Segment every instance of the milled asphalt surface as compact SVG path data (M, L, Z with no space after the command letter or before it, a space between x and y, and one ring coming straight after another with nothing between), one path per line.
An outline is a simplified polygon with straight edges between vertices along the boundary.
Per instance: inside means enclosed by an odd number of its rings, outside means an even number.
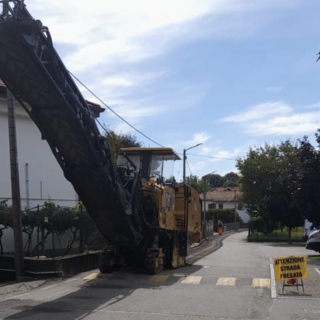
M134 320L139 319L162 320L229 319L266 319L270 320L303 319L320 319L320 300L308 297L286 297L271 299L270 289L266 287L252 288L252 279L270 279L270 257L289 256L292 252L301 253L304 248L283 248L273 247L267 244L251 243L246 243L246 232L239 232L231 235L223 241L223 246L207 256L202 258L190 266L173 270L164 270L156 279L137 270L128 269L109 275L99 275L97 271L83 273L72 278L45 283L32 290L17 292L0 296L0 319L19 319L46 320L57 319L61 320L96 319ZM233 279L234 286L225 286L217 285L218 281L225 277ZM182 283L186 281L195 283Z

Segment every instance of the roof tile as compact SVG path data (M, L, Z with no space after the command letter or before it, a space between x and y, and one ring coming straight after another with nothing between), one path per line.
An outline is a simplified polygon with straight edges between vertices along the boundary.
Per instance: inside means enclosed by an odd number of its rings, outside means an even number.
M236 192L235 194L235 189L231 188L228 188L220 187L206 193L206 201L223 202L234 202L235 200L235 195L236 197L236 201L238 201L242 197L242 193L239 188L236 188ZM200 197L203 201L205 195L201 194L200 193Z

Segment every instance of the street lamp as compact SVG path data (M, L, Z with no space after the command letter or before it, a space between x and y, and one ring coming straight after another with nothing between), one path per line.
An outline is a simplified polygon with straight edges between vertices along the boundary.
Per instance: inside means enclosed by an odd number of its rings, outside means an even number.
M203 144L201 143L198 144L189 148L183 150L183 182L185 185L186 181L186 159L187 159L186 155L186 151L190 150L191 149L199 146Z
M186 155L186 151L187 151L200 145L202 145L202 143L199 143L199 144L183 150L183 177L184 195L184 202L185 220L185 227L188 232L188 204L187 196L186 177L186 159L187 159Z

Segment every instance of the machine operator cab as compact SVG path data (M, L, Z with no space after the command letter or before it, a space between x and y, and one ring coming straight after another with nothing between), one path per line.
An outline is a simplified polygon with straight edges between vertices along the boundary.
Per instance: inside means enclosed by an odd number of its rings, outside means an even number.
M143 204L145 204L145 211L147 211L147 220L150 221L158 220L157 225L161 229L178 232L182 231L186 232L184 249L180 249L180 256L186 256L189 249L192 243L199 243L201 239L201 201L198 192L189 186L185 187L184 183L176 183L173 174L175 160L182 160L171 148L122 148L119 154L117 164L117 169L121 176L125 186L130 190L131 186L137 175L141 175ZM155 204L157 210L149 210L150 198L154 198L151 202ZM174 258L174 266L180 266L182 262L178 258ZM157 217L153 220L152 215L157 211Z
M123 172L123 178L128 179L133 179L136 174L140 173L143 180L160 185L165 185L174 187L175 181L173 174L174 166L174 161L182 159L170 148L121 148L117 161L117 168L119 173Z

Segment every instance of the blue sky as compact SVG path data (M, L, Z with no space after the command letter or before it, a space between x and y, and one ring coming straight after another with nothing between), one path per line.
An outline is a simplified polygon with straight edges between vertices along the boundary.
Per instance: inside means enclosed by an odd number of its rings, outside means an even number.
M235 159L245 155L249 147L269 143L276 143L288 138L295 139L307 134L313 140L314 133L320 126L320 80L320 63L316 64L316 55L320 48L319 23L320 1L311 0L163 0L159 1L139 0L96 1L90 6L85 0L71 0L65 1L47 0L44 7L42 0L28 0L26 3L31 14L49 27L57 49L69 70L73 72L112 108L140 130L162 145L172 147L179 152L198 143L204 143L189 153L208 156L205 157L188 156L191 173L201 176L214 171L221 174L236 170L234 160L225 160L220 158ZM147 146L156 146L138 134L107 110L101 120L110 128L123 133L132 132ZM90 94L81 89L86 98L96 101ZM182 171L177 163L176 173L180 179Z

